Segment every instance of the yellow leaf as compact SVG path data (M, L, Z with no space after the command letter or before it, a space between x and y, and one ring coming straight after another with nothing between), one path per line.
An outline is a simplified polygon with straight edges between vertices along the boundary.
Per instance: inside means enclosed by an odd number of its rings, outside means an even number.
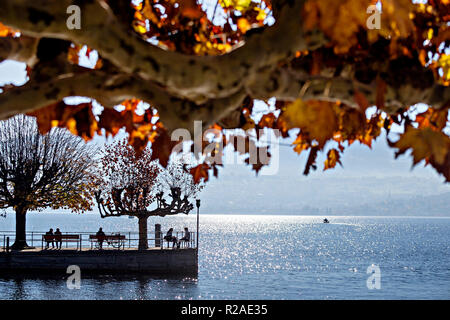
M248 9L252 1L250 0L220 0L220 3L222 7L227 8L231 7L236 10L240 11L244 11Z
M306 150L311 147L310 140L309 142L307 138L305 138L305 136L302 132L300 133L299 133L296 139L293 143L295 152L300 155L302 152L302 151Z
M256 18L257 21L264 21L267 15L265 11L262 9L258 7L256 7L255 10L256 12L257 10L258 14Z
M439 59L439 66L442 68L443 72L443 77L444 81L450 81L450 55L446 54L442 54Z
M301 99L298 99L287 106L286 109L281 116L283 122L285 122L288 130L294 128L299 128L303 131L308 133L310 138L316 140L321 148L324 145L326 141L332 138L334 133L338 127L337 118L333 109L334 103L322 101L308 101L308 103L303 102Z
M249 22L246 18L241 18L237 20L237 25L240 31L244 34L251 28L251 26Z
M133 27L136 32L142 34L146 33L147 31L146 27L140 24L140 23L137 23L133 24Z
M342 164L340 160L340 156L339 151L335 149L330 149L327 154L327 158L324 163L324 171L330 169L334 168L338 162L341 166Z
M381 20L381 24L380 29L369 30L366 23L371 15L367 13L367 8L375 1L363 0L310 0L305 3L303 16L305 29L309 29L320 28L334 43L334 51L338 54L347 53L350 48L358 44L357 34L360 28L367 29L370 42L376 41L379 35L391 39L402 37L406 37L412 33L414 28L411 18L411 14L414 8L411 0L381 0L382 11L380 16Z

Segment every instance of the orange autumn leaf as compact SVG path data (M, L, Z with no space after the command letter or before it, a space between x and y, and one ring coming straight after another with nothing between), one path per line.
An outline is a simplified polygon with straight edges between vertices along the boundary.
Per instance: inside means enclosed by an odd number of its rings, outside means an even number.
M172 141L170 136L166 129L160 127L158 135L154 139L151 146L152 151L151 160L159 160L159 162L163 167L167 167L169 160L171 154L173 149L178 143L178 141Z
M270 114L265 114L261 119L258 124L258 127L263 128L273 128L277 118L276 117L273 113L268 113Z
M197 4L196 0L184 0L180 2L180 6L181 14L186 17L193 20L198 19L199 19L205 15L200 5Z
M416 116L415 120L418 124L419 129L426 128L430 128L437 131L440 131L445 128L447 122L448 110L445 109L441 110L437 110L430 108L428 110Z
M208 171L210 168L209 164L203 163L201 164L200 164L195 167L191 168L189 172L193 177L194 182L197 184L201 182L201 180L204 180L204 182L207 182L209 178L209 174Z
M300 132L297 137L295 141L292 143L294 146L294 150L297 154L301 155L302 151L309 149L311 146L311 141L306 137L305 133L301 132Z
M310 30L317 28L321 30L330 38L334 45L334 52L338 54L346 53L353 47L357 46L359 42L357 35L360 30L364 29L368 30L368 38L372 43L380 37L395 39L408 36L414 29L411 17L414 7L411 0L381 0L382 12L380 16L380 28L372 29L368 29L368 18L371 16L367 12L368 7L376 3L376 1L364 0L311 0L306 2L303 13L304 25L305 29Z
M52 127L56 127L67 128L72 134L80 136L85 140L91 140L98 129L98 124L92 112L92 103L83 103L76 105L68 105L63 102L59 102L27 114L36 117L40 132L44 134L50 131Z
M340 155L338 150L336 149L330 149L327 154L327 158L324 163L324 171L335 167L338 162L342 167L342 164L340 160Z
M67 58L69 62L70 62L77 65L79 64L79 53L83 46L73 44L73 45L69 47Z
M13 35L18 32L17 31L10 28L6 26L0 22L0 37L14 36Z
M237 22L237 25L240 31L244 34L251 28L251 25L248 20L244 18L239 18Z
M361 143L367 145L370 149L372 146L372 141L377 139L377 137L381 134L381 130L384 126L385 122L385 119L380 116L382 115L374 115L376 116L372 116L372 118L367 120L363 132L358 138L358 139Z
M287 106L285 111L280 116L286 124L287 129L299 128L303 131L308 133L311 139L317 140L320 148L324 145L326 141L332 138L334 133L338 128L338 124L335 112L334 112L333 107L334 103L322 101L311 101L305 102L300 99L298 99Z

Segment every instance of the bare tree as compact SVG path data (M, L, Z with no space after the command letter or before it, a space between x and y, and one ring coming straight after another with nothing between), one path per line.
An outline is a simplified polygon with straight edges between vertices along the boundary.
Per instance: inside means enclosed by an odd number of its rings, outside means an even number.
M94 193L100 213L102 218L116 216L133 216L138 218L139 230L139 250L144 250L148 248L147 227L147 221L150 216L162 216L181 214L188 214L193 208L193 204L189 200L197 195L203 186L194 183L191 175L184 171L181 164L170 164L167 169L163 169L151 158L151 150L147 148L139 156L126 140L122 140L105 147L97 180L95 184L99 186L98 190ZM167 190L170 201L164 197ZM151 208L151 204L156 204L156 208Z
M92 208L92 201L88 191L91 186L92 162L93 147L86 145L82 139L71 134L65 129L55 128L43 136L39 133L35 118L20 115L0 123L0 209L13 208L16 214L16 237L12 248L18 250L28 247L26 240L26 213L30 210L36 210L40 211L46 208L59 209L69 209L76 212Z

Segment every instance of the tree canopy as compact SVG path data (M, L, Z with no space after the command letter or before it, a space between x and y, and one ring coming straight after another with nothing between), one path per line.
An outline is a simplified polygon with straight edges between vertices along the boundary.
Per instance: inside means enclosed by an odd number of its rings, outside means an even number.
M78 137L71 134L64 129L54 128L44 135L40 134L34 118L19 115L5 121L0 122L0 209L13 208L16 212L16 240L12 248L20 249L26 246L25 232L26 228L26 214L28 210L61 209L59 208L70 209L76 212L91 209L93 202L90 193L93 170L93 147L87 145Z
M126 140L120 140L105 147L97 173L94 177L93 185L97 186L92 196L96 199L101 217L128 216L137 217L139 222L139 249L147 249L147 221L150 216L164 216L180 214L188 214L193 208L191 201L203 187L203 184L195 184L191 175L183 167L182 162L171 162L166 169L160 167L157 161L152 159L152 152L148 147L138 154Z
M194 120L201 120L206 128L214 128L223 133L226 129L276 129L283 138L299 128L292 148L298 153L309 151L305 174L316 167L317 152L326 152L325 170L336 166L344 149L356 141L369 146L385 130L388 134L394 122L404 128L398 141L387 140L399 155L411 149L414 164L424 160L450 181L450 140L447 126L450 103L450 2L446 0L430 0L420 3L410 0L254 0L180 1L164 0L78 0L1 0L0 8L0 58L26 62L30 79L22 86L5 86L0 96L0 119L19 113L30 113L37 116L40 128L45 132L53 125L66 127L75 134L90 140L96 132L114 135L125 126L131 143L139 153L150 143L154 157L166 166L174 144L169 133L178 128L192 129ZM217 163L208 157L191 171L196 181L207 180L211 172L217 176ZM63 99L70 96L85 96L93 99L105 108L98 117L92 113L92 102L69 107ZM80 28L68 28L68 7L75 3L80 10ZM255 121L252 112L255 99L271 105L259 121ZM421 102L430 108L413 118L409 111ZM90 68L83 67L81 60L99 54ZM141 101L150 105L143 113L136 112ZM249 145L260 137L244 133ZM223 150L201 149L199 153L216 153ZM367 110L371 105L377 108L368 117ZM253 167L257 172L263 164L253 162ZM235 142L222 138L225 144ZM122 109L113 108L121 103Z

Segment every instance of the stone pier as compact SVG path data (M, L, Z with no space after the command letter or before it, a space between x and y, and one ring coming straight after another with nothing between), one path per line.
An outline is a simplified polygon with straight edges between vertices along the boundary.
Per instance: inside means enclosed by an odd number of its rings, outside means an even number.
M42 250L38 249L30 250L6 252L0 252L0 271L5 272L24 272L28 273L53 272L66 272L68 266L72 265L76 265L80 267L82 273L100 273L107 274L118 273L122 274L133 273L163 275L191 275L196 276L198 272L198 256L196 248L185 248L181 249L152 249L140 251L135 249L115 250L84 250L80 251L63 249L64 250Z

